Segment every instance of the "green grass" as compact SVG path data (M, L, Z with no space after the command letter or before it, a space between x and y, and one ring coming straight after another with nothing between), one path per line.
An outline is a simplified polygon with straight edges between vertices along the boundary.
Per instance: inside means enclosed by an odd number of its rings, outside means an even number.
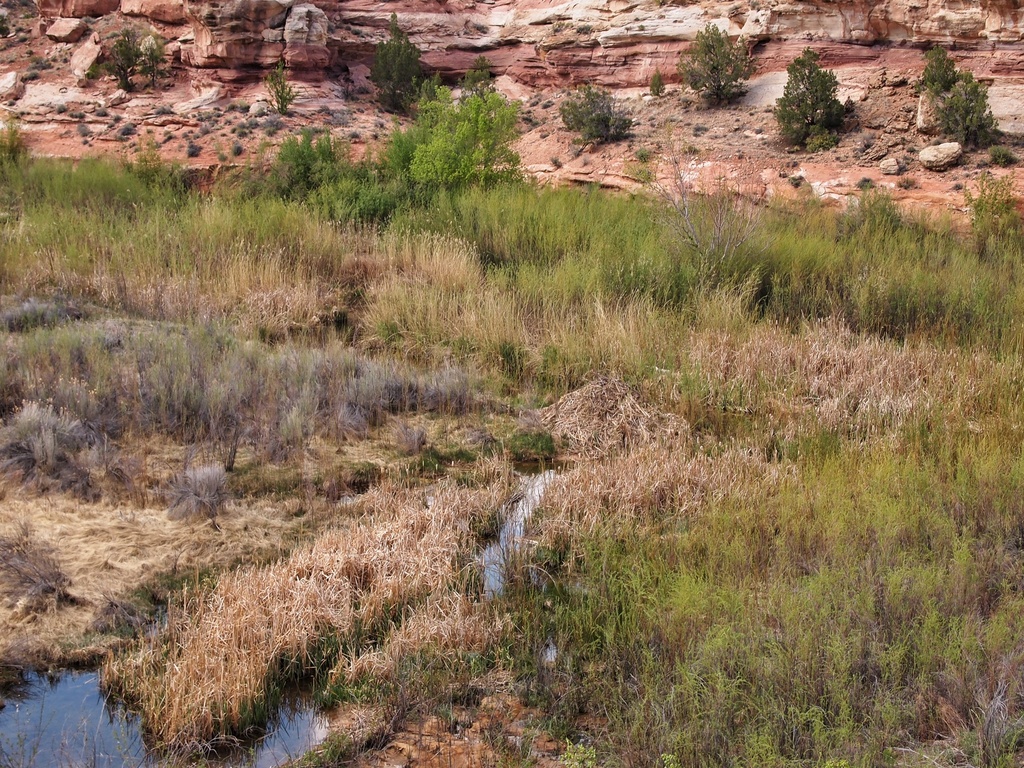
M651 409L681 416L689 429L665 447L563 468L573 492L549 497L535 517L539 543L521 567L554 577L546 592L524 575L495 606L511 616L504 655L487 663L513 672L522 700L540 707L559 738L573 733L585 711L603 764L646 767L664 754L681 765L892 765L900 747L948 737L985 768L1012 760L1021 705L1024 453L1020 449L1024 409L1022 242L1019 226L983 234L902 211L880 192L866 191L857 206L843 213L808 199L764 208L751 239L729 254L699 253L681 243L669 213L647 197L517 185L438 193L425 201L369 165L306 169L298 193L275 175L265 196L246 183L208 196L187 190L173 175L92 162L71 166L41 161L0 169L14 214L0 224L0 291L13 307L29 296L64 295L89 306L86 320L0 334L9 354L0 360L0 416L27 400L51 401L115 439L153 434L221 446L244 420L259 466L241 463L233 481L240 496L301 493L297 458L312 436L348 440L396 413L470 413L474 403L550 402L598 372L616 374L636 385ZM443 442L406 462L412 474L470 473L496 458ZM421 658L401 671L401 684L425 691L472 683L478 670L433 665ZM529 461L558 459L548 432L519 432L503 441L509 459ZM333 480L338 488L366 485L378 470L354 465ZM341 316L344 333L310 333ZM549 637L560 651L553 665L543 659Z

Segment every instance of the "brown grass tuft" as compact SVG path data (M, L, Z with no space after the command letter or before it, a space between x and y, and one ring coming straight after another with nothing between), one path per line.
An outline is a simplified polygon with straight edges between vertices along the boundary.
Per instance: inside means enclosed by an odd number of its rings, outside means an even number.
M23 520L11 535L0 537L0 580L8 594L19 606L23 612L32 613L50 605L73 602L69 589L71 581L62 568L55 551L52 547L36 539L29 524Z
M186 520L198 518L207 518L215 523L215 519L230 498L227 486L227 476L224 468L219 465L205 465L196 467L191 467L172 481L170 495L171 503L167 514L171 520Z

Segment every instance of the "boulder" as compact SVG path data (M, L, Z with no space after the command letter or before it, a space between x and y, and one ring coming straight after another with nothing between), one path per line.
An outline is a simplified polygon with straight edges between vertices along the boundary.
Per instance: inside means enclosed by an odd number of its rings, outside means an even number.
M0 101L16 100L21 98L24 94L25 90L25 86L21 79L20 74L12 71L0 76Z
M901 168L898 159L893 157L887 157L880 162L879 167L880 170L883 175L899 175Z
M84 35L88 29L86 23L79 18L59 18L50 25L45 33L48 38L57 42L70 43L77 43Z
M916 121L917 130L922 133L929 135L933 135L938 134L940 129L937 108L936 98L930 93L924 92L919 96Z
M127 15L146 17L153 20L170 24L181 24L185 22L185 13L184 0L121 0L121 12Z
M40 15L47 18L71 18L94 17L102 16L117 11L120 5L120 0L36 0Z
M72 55L69 63L69 67L74 77L79 80L84 79L101 54L102 48L98 34L93 33Z
M284 26L283 37L285 45L284 60L289 67L295 69L322 69L330 64L331 54L327 46L329 25L326 14L315 5L304 3L291 7Z
M923 148L919 154L919 160L926 169L937 171L942 171L956 164L962 156L963 152L961 145L955 141Z
M267 102L263 101L257 101L250 105L248 112L249 117L261 117L266 116L269 112L269 106Z

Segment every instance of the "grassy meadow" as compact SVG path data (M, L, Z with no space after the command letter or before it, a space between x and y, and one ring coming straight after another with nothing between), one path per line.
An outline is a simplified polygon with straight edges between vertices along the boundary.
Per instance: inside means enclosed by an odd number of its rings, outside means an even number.
M534 734L595 747L565 753L566 767L1017 765L1024 742L1024 235L1017 226L924 219L871 190L843 212L808 198L751 209L722 191L694 203L690 231L658 196L511 184L422 192L330 153L248 169L202 193L160 163L27 160L0 162L0 499L1 664L101 663L104 688L134 709L155 747L188 759L260 727L290 683L310 679L324 709L358 706L373 714L359 729L338 730L305 765L343 764L425 713L445 717L501 692L535 711ZM498 597L485 598L477 556L498 531L521 464L559 464ZM534 765L530 747L511 751L498 723L489 754L496 765ZM735 248L715 248L713 221L751 231ZM168 499L188 500L189 520L168 520ZM86 517L92 543L64 535ZM157 632L142 629L164 605L167 619Z

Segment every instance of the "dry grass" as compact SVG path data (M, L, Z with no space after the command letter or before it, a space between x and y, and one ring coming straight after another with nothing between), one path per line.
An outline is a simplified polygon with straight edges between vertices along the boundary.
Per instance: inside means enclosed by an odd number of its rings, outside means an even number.
M558 402L542 411L542 421L563 450L577 456L591 458L605 456L685 432L686 425L656 410L642 401L638 393L618 378L602 375L598 375L585 385L563 396Z
M453 591L434 594L422 605L411 611L400 624L390 631L379 648L342 659L332 672L332 679L351 683L364 678L388 680L393 678L403 659L427 649L436 654L449 657L469 652L484 653L499 640L504 627L503 619L494 615L487 607L472 601L462 594Z
M720 400L747 410L768 415L788 436L809 423L859 437L890 433L913 417L921 417L940 406L968 418L987 406L992 389L1011 372L982 353L968 354L942 350L933 345L902 344L855 333L839 321L814 324L795 335L773 326L760 326L743 335L718 332L693 333L686 349L690 362Z
M169 612L168 630L104 666L104 684L139 708L146 729L159 744L177 752L193 752L240 733L265 718L281 679L305 673L322 662L323 642L353 631L388 633L395 612L436 592L444 593L461 577L465 550L473 538L473 521L489 514L501 501L512 479L506 470L498 470L499 480L484 491L467 491L447 482L438 487L430 504L419 494L390 485L377 487L365 496L363 520L326 534L280 563L262 568L243 568L226 575L209 594L189 594Z
M61 603L74 602L70 592L71 581L63 570L52 546L38 540L27 522L21 521L10 536L0 537L0 583L4 586L8 596L20 611L31 613L49 604L55 607Z
M165 508L150 506L117 506L107 503L86 504L65 495L40 496L11 488L0 506L0 532L5 538L16 537L22 520L30 520L34 529L44 534L62 571L74 587L75 601L41 613L27 605L0 604L0 636L22 648L26 663L37 664L95 663L96 656L104 653L112 638L89 637L98 622L109 618L110 603L162 575L181 576L198 573L202 569L227 567L240 560L263 559L281 553L308 522L293 516L295 505L236 505L235 513L221 522L220 533L207 526L186 527L167 519Z
M630 531L643 530L658 531L677 521L700 514L701 510L727 497L753 500L794 473L788 465L767 462L760 453L733 447L715 455L696 451L684 442L645 445L612 459L579 463L553 480L546 490L535 518L541 544L547 548L568 553L570 565L582 542L605 537L615 539Z

